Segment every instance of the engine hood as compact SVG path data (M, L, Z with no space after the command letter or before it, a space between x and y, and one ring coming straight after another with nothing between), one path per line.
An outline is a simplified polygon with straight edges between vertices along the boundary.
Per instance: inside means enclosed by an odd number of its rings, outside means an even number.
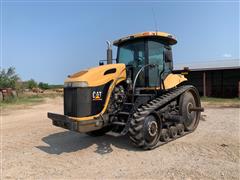
M125 64L106 64L108 65L104 65L87 69L76 73L69 76L64 82L64 84L71 83L84 83L85 85L85 87L94 87L102 85L107 83L111 81L115 81L116 79L116 83L117 83L126 79L126 68Z

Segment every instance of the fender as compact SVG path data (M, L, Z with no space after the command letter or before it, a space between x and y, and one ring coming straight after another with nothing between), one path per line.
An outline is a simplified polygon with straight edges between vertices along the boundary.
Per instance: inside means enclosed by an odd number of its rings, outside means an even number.
M186 79L183 75L179 74L171 74L173 73L170 74L165 78L164 83L165 89L170 89L174 87L175 87L181 83L185 81L187 81L187 77Z

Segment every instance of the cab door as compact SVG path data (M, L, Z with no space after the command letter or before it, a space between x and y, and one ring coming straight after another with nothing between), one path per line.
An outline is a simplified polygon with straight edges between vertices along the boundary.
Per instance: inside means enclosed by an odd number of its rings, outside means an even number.
M148 64L156 64L159 66L152 68L148 68L148 86L151 87L159 87L160 85L160 73L161 73L163 69L164 51L164 45L157 41L151 40L149 40L148 43Z

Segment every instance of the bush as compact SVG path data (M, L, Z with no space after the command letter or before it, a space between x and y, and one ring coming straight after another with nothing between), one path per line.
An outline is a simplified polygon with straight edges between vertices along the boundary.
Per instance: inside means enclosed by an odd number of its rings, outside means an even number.
M11 88L16 89L16 85L17 83L20 79L18 75L16 74L15 69L14 67L9 67L7 70L3 69L0 72L0 88Z
M30 89L37 88L38 86L37 82L33 79L29 79L31 80L27 81L27 88Z
M48 84L49 83L45 83L41 82L38 84L38 87L45 90L50 88Z

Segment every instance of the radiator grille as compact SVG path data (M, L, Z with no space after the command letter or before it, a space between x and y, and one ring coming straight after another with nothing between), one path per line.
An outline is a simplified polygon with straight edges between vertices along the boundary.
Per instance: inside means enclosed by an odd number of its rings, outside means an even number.
M68 116L77 117L81 117L90 116L91 114L91 89L89 88L64 88L64 114Z

